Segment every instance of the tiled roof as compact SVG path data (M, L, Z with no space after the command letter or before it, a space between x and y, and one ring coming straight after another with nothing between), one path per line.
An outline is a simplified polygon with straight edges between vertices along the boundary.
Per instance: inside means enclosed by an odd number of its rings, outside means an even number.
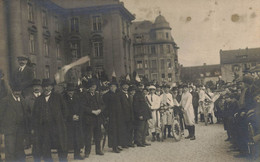
M220 63L223 64L243 63L244 62L260 62L260 48L250 48L252 49L247 48L246 49L230 50L220 50Z

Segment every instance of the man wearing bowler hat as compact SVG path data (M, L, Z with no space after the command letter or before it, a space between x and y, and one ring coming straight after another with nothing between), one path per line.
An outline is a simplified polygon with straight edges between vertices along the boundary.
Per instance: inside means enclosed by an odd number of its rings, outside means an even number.
M92 136L94 135L96 154L99 155L104 155L101 149L100 143L101 139L101 130L102 118L101 113L104 109L104 105L101 96L96 91L97 86L95 81L89 81L87 86L89 90L85 92L84 93L82 97L82 101L81 105L83 110L83 125L85 141L85 157L88 158L91 151L91 144Z
M76 91L76 88L74 84L72 83L68 83L66 89L65 93L63 96L67 105L68 109L68 119L66 123L67 128L68 142L68 149L74 149L74 159L77 160L81 160L85 159L80 155L80 149L84 147L83 137L82 126L82 108L80 105L80 101L81 99L79 95Z
M21 55L17 57L18 62L19 66L14 73L12 80L12 84L18 85L20 86L22 90L23 96L27 95L28 88L32 83L32 81L34 77L32 68L28 66L29 60L29 58L28 57L24 55Z
M144 86L142 83L138 83L137 86L138 88L134 96L133 101L133 106L135 121L136 126L135 135L135 143L136 143L138 147L143 147L151 145L151 144L146 143L146 133L148 129L148 120L152 118L151 116L151 112L144 94L143 92Z
M48 79L43 79L42 84L43 90L43 94L35 100L33 111L32 122L32 128L33 128L32 132L37 138L36 146L33 147L39 148L39 153L34 155L35 161L40 161L42 157L44 161L52 161L51 149L57 149L60 162L61 161L67 161L66 153L67 151L67 132L65 123L68 116L66 104L63 98L60 94L53 92L53 83Z
M28 141L25 142L28 142L27 145L31 145L33 141L32 140L31 132L32 126L32 115L35 99L36 101L36 98L40 96L42 92L41 80L39 79L34 79L32 82L32 89L31 93L26 96L25 99L26 107L26 111L25 109L27 116L28 126L29 132L28 137ZM34 152L34 147L33 150Z
M25 103L23 98L21 95L21 89L19 85L12 85L12 93L8 95L0 101L0 132L4 134L5 136L5 160L8 162L18 161L25 162L24 142L26 129L27 129L26 124Z

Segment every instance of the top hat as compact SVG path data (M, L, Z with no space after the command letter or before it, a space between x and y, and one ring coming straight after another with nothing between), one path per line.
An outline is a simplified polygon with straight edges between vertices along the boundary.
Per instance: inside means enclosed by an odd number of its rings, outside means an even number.
M121 80L120 86L127 85L129 85L129 82L125 80L123 80L122 82Z
M22 89L20 85L18 84L13 84L11 87L12 91L22 91Z
M44 87L49 86L53 86L53 84L50 79L43 79L42 82L42 86Z
M41 81L40 79L34 79L32 82L32 86L38 86L36 85L41 86L41 84L42 86Z
M76 88L74 84L75 83L67 83L66 91L74 91Z
M135 85L131 85L128 89L129 92L136 90L136 86Z

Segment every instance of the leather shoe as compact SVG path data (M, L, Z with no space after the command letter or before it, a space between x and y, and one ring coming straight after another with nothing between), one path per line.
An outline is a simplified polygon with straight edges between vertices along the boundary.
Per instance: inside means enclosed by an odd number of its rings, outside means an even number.
M119 153L121 152L117 149L119 148L113 148L113 152L115 153Z
M137 144L137 147L145 147L145 145L141 144Z
M118 147L116 148L120 151L124 150L122 148Z
M135 145L133 144L130 144L126 146L130 147L135 147Z
M80 155L76 155L78 156L74 156L74 160L85 160L83 159L85 158Z
M101 151L97 151L96 154L97 155L101 155L101 156L105 154Z
M189 138L191 139L189 140L195 140L196 139L195 136L193 136Z
M145 146L151 146L151 144L149 143L144 143Z
M187 139L191 138L191 136L189 135L186 137L184 138Z
M121 146L123 147L121 148L128 149L128 146Z

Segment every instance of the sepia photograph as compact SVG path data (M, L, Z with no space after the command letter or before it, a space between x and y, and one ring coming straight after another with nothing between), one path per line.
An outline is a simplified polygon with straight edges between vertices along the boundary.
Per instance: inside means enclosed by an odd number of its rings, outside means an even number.
M72 162L76 161L107 162L260 162L259 152L260 144L260 0L0 0L0 162Z

